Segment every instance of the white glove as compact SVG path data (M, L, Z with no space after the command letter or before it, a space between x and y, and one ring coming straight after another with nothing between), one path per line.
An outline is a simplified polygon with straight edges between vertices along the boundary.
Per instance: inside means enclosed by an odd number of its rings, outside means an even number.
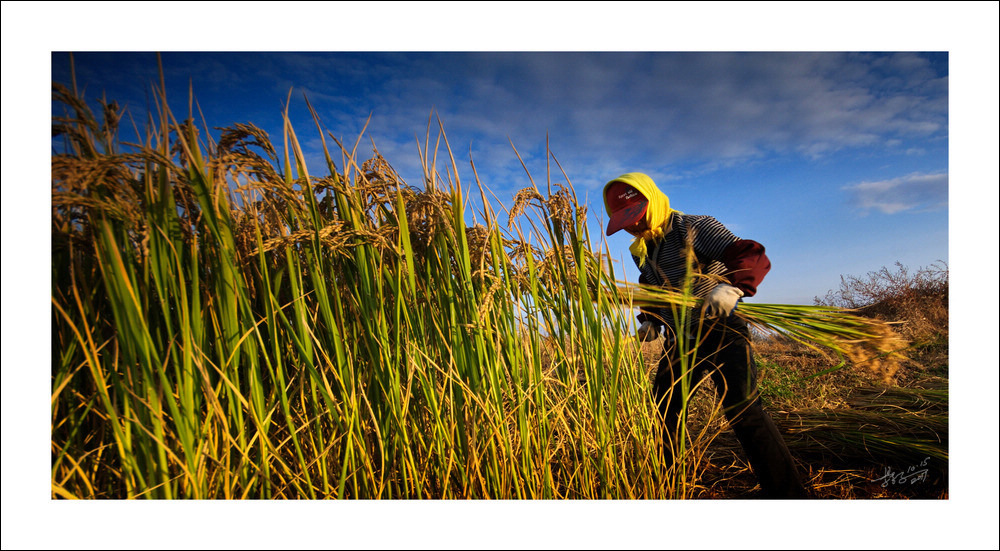
M647 321L642 323L641 323L636 332L636 337L642 342L646 342L654 340L659 337L660 331L659 326Z
M718 284L706 297L704 303L703 309L707 317L728 317L735 310L739 298L744 297L744 292L736 287L726 284Z

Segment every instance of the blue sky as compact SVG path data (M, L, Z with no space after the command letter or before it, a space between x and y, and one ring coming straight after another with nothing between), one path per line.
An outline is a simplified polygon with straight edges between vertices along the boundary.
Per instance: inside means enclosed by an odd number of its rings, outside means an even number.
M544 178L545 135L580 195L588 198L595 233L603 210L597 193L605 181L625 171L640 170L651 174L682 212L714 214L739 235L764 242L775 265L754 301L801 303L838 286L840 274L857 275L900 261L915 269L943 259L951 262L950 482L954 491L948 503L853 503L811 507L754 504L754 509L775 509L788 546L810 545L817 515L852 529L823 531L823 545L848 548L884 541L893 546L996 547L997 486L981 483L998 473L996 420L998 373L990 359L997 349L996 308L998 169L998 2L494 3L207 3L3 2L2 180L3 328L3 547L73 547L109 510L77 506L71 516L48 498L51 410L47 331L51 316L49 270L51 80L65 70L52 52L163 52L173 109L183 115L190 81L211 127L251 121L277 136L282 104L292 88L292 115L299 134L314 135L300 96L306 92L333 133L353 139L370 113L375 143L410 183L418 184L415 135L423 136L431 109L439 113L461 163L471 151L482 178L502 199L528 183L506 140L514 141L536 178ZM288 547L292 541L313 547L332 541L302 526L333 526L337 544L417 546L428 525L442 547L508 546L653 547L702 543L707 528L718 545L747 547L742 534L759 532L759 516L732 516L721 534L712 515L695 514L688 504L642 503L519 503L447 504L386 510L386 504L311 504L265 512L268 518L293 513L296 530L218 530L220 515L245 525L245 513L192 502L182 512L168 504L114 508L117 537L101 545L132 545L155 532L164 544L185 548L187 541ZM78 77L92 100L102 92L143 112L146 82L156 77L155 58L147 54L124 61L105 54L80 62ZM664 513L679 515L691 530L665 544L646 527L663 522ZM499 517L503 526L517 526L482 545L483 519ZM460 60L393 52L457 52L484 52ZM179 54L183 52L270 51L276 56ZM609 243L626 264L627 237L616 234ZM353 53L333 62L331 56L295 52L385 52L376 56ZM185 529L164 532L159 519L174 515ZM392 515L393 529L385 530L370 519ZM580 530L609 523L627 530ZM58 516L62 530L52 531L45 520ZM923 517L949 529L923 529ZM538 52L609 52L555 56ZM622 54L610 52L679 52L675 54ZM782 52L738 56L724 52ZM948 52L946 59L919 52ZM451 521L442 532L441 514Z
M429 115L439 116L460 167L458 176L468 186L474 182L470 154L482 182L509 208L513 194L530 183L509 142L517 148L537 183L545 182L545 139L587 207L593 237L600 238L606 217L600 195L603 183L624 172L649 173L681 212L714 215L738 235L764 243L774 266L754 301L808 304L839 284L840 275L861 275L899 261L913 269L948 260L949 118L949 57L947 52L788 52L275 52L166 52L162 55L168 97L177 116L187 113L190 86L210 128L250 121L266 130L280 148L282 108L291 91L290 113L315 175L325 175L320 141L302 96L308 97L328 131L352 144L371 114L360 158L370 155L371 140L408 183L423 187L416 140L425 137ZM91 101L106 95L140 114L146 112L149 85L159 81L155 53L75 52L77 82ZM633 282L638 273L626 253L629 237L623 232L609 238L610 251ZM52 79L69 83L69 55L60 51L52 54ZM553 164L553 182L565 181Z

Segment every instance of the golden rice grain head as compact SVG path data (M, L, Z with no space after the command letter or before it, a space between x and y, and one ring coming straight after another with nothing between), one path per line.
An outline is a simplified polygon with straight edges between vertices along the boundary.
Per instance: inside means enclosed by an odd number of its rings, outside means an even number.
M526 210L528 206L531 206L531 201L538 200L537 206L541 207L544 203L544 198L535 188L524 188L515 194L513 200L513 205L510 211L508 225L509 229L513 223L513 219L523 214Z
M559 191L550 195L546 203L549 218L555 221L565 223L573 221L573 202L567 189L560 186Z

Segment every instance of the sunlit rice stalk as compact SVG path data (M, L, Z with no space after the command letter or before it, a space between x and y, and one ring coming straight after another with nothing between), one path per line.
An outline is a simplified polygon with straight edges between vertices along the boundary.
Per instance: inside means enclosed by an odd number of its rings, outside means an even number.
M890 323L857 315L850 310L823 306L764 304L742 301L735 312L757 330L765 334L778 334L815 349L829 349L857 365L865 365L890 381L898 368L908 344L892 330ZM638 306L696 309L700 306L701 300L677 291L618 283L623 295L631 295L633 303ZM842 362L838 368L847 364Z

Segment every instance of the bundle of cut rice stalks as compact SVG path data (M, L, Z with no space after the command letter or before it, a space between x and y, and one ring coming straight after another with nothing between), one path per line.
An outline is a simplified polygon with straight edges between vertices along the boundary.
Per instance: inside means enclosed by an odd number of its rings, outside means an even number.
M816 350L829 349L843 359L839 364L812 376L828 373L849 365L864 365L881 376L886 382L890 382L904 360L903 352L909 344L893 330L889 322L859 316L852 310L823 306L745 303L739 304L734 314L741 317L754 329L764 334L783 336ZM622 299L631 301L632 306L642 308L689 309L697 314L704 300L690 294L675 290L619 282L617 292Z

